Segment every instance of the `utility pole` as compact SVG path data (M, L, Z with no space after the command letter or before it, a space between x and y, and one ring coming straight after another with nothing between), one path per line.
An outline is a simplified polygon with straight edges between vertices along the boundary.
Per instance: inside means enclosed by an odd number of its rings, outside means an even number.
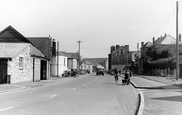
M59 42L57 42L57 77L59 77Z
M178 1L176 1L176 80L180 79L179 78L179 44L178 31Z
M139 43L137 43L137 59L138 65L137 63L138 69L138 71L137 71L139 75Z
M78 49L79 50L78 53L78 73L80 76L80 43L81 43L83 42L79 40L79 41L76 42L79 44Z

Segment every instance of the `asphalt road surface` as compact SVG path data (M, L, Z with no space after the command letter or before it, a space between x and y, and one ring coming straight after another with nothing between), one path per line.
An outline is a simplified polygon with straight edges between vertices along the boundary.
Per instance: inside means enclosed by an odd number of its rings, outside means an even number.
M118 86L115 84L114 77L109 75L101 76L97 76L94 74L88 74L86 75L82 75L77 78L62 78L57 80L57 82L53 82L47 85L41 85L36 87L19 90L9 92L1 93L0 96L0 115L134 115L135 111L137 98L135 90L132 85L122 86L120 81Z

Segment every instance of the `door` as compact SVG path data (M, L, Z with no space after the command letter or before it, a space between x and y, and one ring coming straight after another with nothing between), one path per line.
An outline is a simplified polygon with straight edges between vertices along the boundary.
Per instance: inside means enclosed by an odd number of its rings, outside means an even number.
M7 79L7 59L0 59L0 84L7 83L8 82Z
M47 62L43 60L41 60L41 80L46 80L47 76Z

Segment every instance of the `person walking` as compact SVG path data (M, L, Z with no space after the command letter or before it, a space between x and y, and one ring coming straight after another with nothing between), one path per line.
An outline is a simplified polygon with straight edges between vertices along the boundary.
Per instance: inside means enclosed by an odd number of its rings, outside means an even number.
M114 71L114 75L116 84L117 84L119 78L118 77L118 70L116 68Z
M126 69L124 80L126 81L124 81L124 85L127 84L125 85L129 85L130 81L130 77L132 76L131 71L128 69Z

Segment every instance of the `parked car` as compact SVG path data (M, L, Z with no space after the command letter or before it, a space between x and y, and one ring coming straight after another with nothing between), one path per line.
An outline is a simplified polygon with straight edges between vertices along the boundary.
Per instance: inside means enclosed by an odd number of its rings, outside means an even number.
M86 73L86 71L82 69L80 69L80 75L85 75Z
M70 77L71 75L71 71L69 70L64 70L62 76L63 77Z
M78 70L76 69L71 69L71 76L76 76L78 74Z

